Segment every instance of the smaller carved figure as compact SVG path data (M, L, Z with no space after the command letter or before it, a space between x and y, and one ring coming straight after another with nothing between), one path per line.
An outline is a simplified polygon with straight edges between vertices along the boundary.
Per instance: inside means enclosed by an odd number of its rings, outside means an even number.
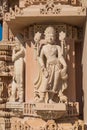
M15 47L13 49L12 59L14 63L14 74L12 84L12 94L10 100L11 101L16 101L23 102L24 98L24 59L25 53L23 45L21 44L17 38L14 39L16 39L15 43L16 41Z
M8 67L9 66L7 66L5 61L0 61L0 73L3 75L9 74L7 73L10 71Z
M3 99L2 98L3 87L3 83L1 81L0 83L0 101L1 103Z
M15 17L15 13L13 9L11 7L10 9L10 13L11 17Z

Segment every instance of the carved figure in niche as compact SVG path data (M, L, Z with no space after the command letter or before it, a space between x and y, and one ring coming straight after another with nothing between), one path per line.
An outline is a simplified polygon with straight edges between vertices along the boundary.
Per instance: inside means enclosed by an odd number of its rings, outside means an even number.
M12 84L12 94L10 100L11 101L16 101L23 102L24 100L24 63L25 51L23 46L18 38L15 38L15 47L13 49L12 59L14 63L14 74Z
M3 84L4 83L0 82L0 104L3 99L2 98L3 88ZM1 79L0 78L0 80L1 80Z
M10 71L5 61L0 61L0 71L1 75L5 75L8 74L9 70Z
M62 47L57 44L56 41L56 32L54 28L50 26L48 27L47 27L44 33L45 37L44 39L41 39L41 34L39 32L35 34L34 40L36 44L38 53L38 59L40 66L40 73L38 78L36 82L35 83L35 100L38 102L43 102L54 103L54 96L57 95L59 96L60 102L65 102L67 101L67 97L63 94L63 92L67 87L67 81L66 83L67 77L67 65L65 60L63 56L63 51ZM45 98L48 97L48 99ZM60 38L62 38L61 36Z

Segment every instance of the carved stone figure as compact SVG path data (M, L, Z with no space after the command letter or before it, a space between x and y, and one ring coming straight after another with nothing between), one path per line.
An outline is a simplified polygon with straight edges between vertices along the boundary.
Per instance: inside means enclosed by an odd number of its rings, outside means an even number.
M25 54L24 47L23 46L17 38L15 38L16 42L15 40L16 43L14 48L13 49L12 59L14 63L14 73L12 85L12 94L10 100L12 101L16 101L23 102L24 98L24 58Z
M38 80L35 83L35 99L39 102L43 102L54 103L54 95L58 95L60 99L61 99L62 102L62 99L65 103L67 100L66 96L64 96L63 92L67 87L67 81L66 83L67 75L67 65L65 60L63 56L63 52L61 47L56 43L56 32L54 28L50 26L48 27L47 27L44 33L45 37L44 39L41 39L41 34L37 32L34 38L35 42L37 46L38 55L38 59L40 66L40 72ZM48 99L45 98L48 97ZM63 100L65 99L65 101ZM60 97L63 97L61 98Z
M8 67L9 66L7 66L5 61L0 61L0 73L1 75L5 75L8 74L9 70L10 71Z
M58 129L57 125L54 120L48 120L47 124L46 125L46 130L57 130Z
M3 84L4 83L0 82L0 104L2 101L2 96L3 88ZM0 78L0 80L1 80L1 79Z

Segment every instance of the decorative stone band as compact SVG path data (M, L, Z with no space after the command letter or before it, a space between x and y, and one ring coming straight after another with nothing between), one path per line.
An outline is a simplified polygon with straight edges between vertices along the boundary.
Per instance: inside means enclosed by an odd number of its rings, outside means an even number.
M67 104L61 103L55 104L51 104L39 103L33 104L35 103L28 104L30 103L24 103L23 110L23 115L27 115L36 116L37 118L38 115L45 118L49 118L51 116L47 117L46 115L48 115L48 114L52 116L52 113L55 113L53 115L57 114L58 116L60 112L60 115L61 113L60 117L57 116L53 117L55 116L51 117L54 119L55 118L59 118L64 115L65 116L78 116L79 114L79 103L77 102L70 102Z
M84 130L84 122L82 120L78 120L77 118L77 120L69 118L70 119L65 119L65 122L62 121L61 123L57 122L54 121L56 120L48 120L46 121L39 118L28 119L28 118L24 120L24 119L17 118L13 118L11 122L12 124L11 123L12 129L12 130L16 130L16 129L20 130L24 129L22 130L78 130L80 128L82 130Z
M81 1L79 0L72 0L74 1L70 0L53 0L55 1L51 0L39 0L41 1L37 0L24 0L25 6L36 5L42 3L40 4L45 4L53 2L56 4L60 3L63 4L77 5L81 5Z
M53 104L39 103L25 103L27 102L23 103L15 102L14 103L12 102L8 102L5 104L0 104L0 110L3 110L4 108L5 112L9 110L11 111L10 117L11 116L21 116L36 117L40 117L44 119L57 119L61 117L75 117L79 115L79 103L77 102L69 102L68 104L60 103ZM13 111L13 115L12 113ZM1 114L0 116L2 116Z
M11 7L10 10L10 11L4 14L6 15L4 17L5 21L9 21L8 22L19 17L23 18L24 17L36 17L37 15L40 16L44 17L45 16L51 16L49 15L54 16L86 16L86 7L84 6L76 6L78 7L74 6L62 5L58 4L50 3L52 4L42 5L33 5L29 7L25 8L20 8L16 6L15 7L14 11Z

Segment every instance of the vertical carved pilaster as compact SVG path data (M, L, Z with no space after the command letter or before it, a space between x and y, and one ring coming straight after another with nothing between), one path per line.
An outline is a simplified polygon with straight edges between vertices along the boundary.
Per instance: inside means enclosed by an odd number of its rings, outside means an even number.
M3 41L8 41L8 33L9 29L8 31L8 26L5 20L3 22Z
M11 43L14 39L14 36L11 29L9 27L9 36L8 37L10 38L8 38Z

